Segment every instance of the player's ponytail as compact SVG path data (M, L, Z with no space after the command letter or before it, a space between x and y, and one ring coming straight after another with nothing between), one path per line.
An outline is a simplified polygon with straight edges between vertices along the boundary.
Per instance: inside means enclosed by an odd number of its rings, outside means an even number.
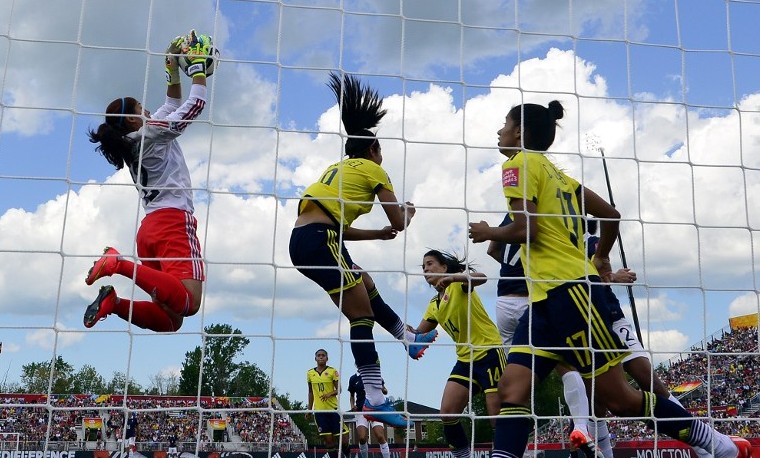
M134 113L138 102L132 96L113 100L106 108L105 122L99 125L97 130L87 130L90 143L98 143L96 150L102 154L110 164L118 170L131 163L134 157L135 142L126 136L130 131L125 124L127 116Z
M387 111L382 109L382 100L377 92L367 86L363 86L357 77L346 74L342 80L336 73L330 73L330 80L328 85L332 90L341 106L341 120L349 137L346 142L345 151L349 157L367 157L369 149L374 145L377 140L375 134L368 129L376 126L385 115Z
M446 266L447 270L446 273L451 274L464 272L467 270L475 271L470 264L459 258L455 255L441 250L432 249L425 253L423 257L433 257L440 263Z
M529 103L515 106L509 111L508 116L517 124L521 126L523 144L528 149L535 151L546 151L553 143L555 138L557 123L556 121L564 117L564 109L559 101L555 100L549 103L547 108L541 105Z

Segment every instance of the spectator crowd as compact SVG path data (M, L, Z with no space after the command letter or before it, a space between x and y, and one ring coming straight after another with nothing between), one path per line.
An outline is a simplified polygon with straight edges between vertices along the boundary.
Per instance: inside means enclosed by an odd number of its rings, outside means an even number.
M227 398L211 398L173 397L128 396L125 405L123 396L92 396L86 395L51 397L35 395L0 394L0 448L15 448L15 438L17 433L22 450L42 450L46 440L51 444L58 443L68 449L84 449L90 441L95 449L119 449L124 438L124 426L127 412L137 411L137 441L139 449L150 450L167 449L170 436L175 436L180 450L195 451L197 443L204 452L223 448L223 442L244 442L243 447L251 449L258 447L255 442L262 442L267 448L271 437L276 441L288 444L304 444L304 436L295 428L288 414L271 412L268 398L241 398L232 402ZM83 428L83 418L98 418L103 425L90 435ZM208 420L219 420L219 434L215 438Z

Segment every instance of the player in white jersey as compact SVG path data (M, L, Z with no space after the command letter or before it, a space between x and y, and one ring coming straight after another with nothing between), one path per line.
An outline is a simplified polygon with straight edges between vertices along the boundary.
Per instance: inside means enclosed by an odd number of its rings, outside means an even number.
M150 294L152 300L134 301L118 298L112 285L102 286L95 301L87 307L84 317L84 326L89 328L112 312L140 327L160 332L176 331L181 327L184 317L194 315L200 308L203 282L205 278L200 245L196 232L198 223L193 215L193 199L190 175L178 138L203 109L206 103L206 58L212 50L211 38L191 31L188 36L175 38L167 49L166 72L168 85L164 104L152 115L133 97L123 97L112 101L106 108L105 122L89 133L90 141L99 144L96 149L117 169L128 168L138 191L146 214L137 233L137 256L142 260L140 264L120 255L116 249L107 246L103 255L90 270L85 281L90 286L99 278L119 274L134 279L136 285ZM182 52L191 60L192 82L189 96L183 103L177 58Z

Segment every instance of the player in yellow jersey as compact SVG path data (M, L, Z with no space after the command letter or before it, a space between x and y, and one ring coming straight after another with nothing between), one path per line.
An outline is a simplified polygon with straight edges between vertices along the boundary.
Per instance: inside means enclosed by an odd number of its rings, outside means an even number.
M722 435L696 420L683 408L663 397L633 389L624 377L621 363L627 348L612 329L609 309L602 280L608 280L612 273L608 256L619 231L619 212L595 193L561 171L543 154L554 142L557 120L563 118L564 110L559 101L551 101L547 107L535 104L524 104L513 107L507 115L504 126L498 131L500 152L507 157L502 167L502 184L514 222L505 226L491 227L484 221L470 224L470 237L474 242L495 241L522 244L522 262L527 275L531 306L519 321L508 357L508 365L499 383L502 404L495 432L493 458L515 458L523 455L532 426L530 400L532 379L543 380L559 361L575 366L589 385L593 377L595 398L617 416L653 418L658 431L692 445L712 450L716 458L745 458L751 454L751 446L746 440ZM592 263L586 257L581 220L587 213L599 218L601 233Z
M326 448L330 451L331 456L336 457L335 449L337 448L336 437L342 442L341 453L346 458L350 458L349 431L338 413L338 396L340 392L340 379L338 371L334 368L327 365L328 357L327 350L320 349L315 352L316 367L307 370L308 400L309 409L316 411L314 415L320 437L324 440Z
M399 204L387 173L381 166L383 158L379 141L369 129L376 126L385 114L377 92L361 84L357 79L347 75L342 79L332 73L330 86L341 105L342 121L349 136L345 146L346 158L328 167L318 180L306 189L299 204L298 215L291 237L289 250L292 263L300 272L323 288L350 322L351 348L357 369L363 380L366 392L365 415L368 419L382 422L401 428L408 426L408 420L396 412L382 393L382 379L378 356L373 339L373 327L376 319L385 327L397 330L396 337L404 338L405 327L393 310L384 303L372 302L368 291L343 242L347 240L385 240L393 238L408 226L415 213L412 203ZM351 226L356 219L372 209L375 198L380 201L391 225L377 230L356 229ZM435 338L432 334L421 337Z
M440 324L456 344L457 360L445 385L440 409L445 437L455 458L470 458L472 450L459 416L470 401L470 391L474 394L481 392L485 393L488 415L498 415L500 404L497 388L498 381L506 366L506 357L498 329L489 316L474 288L486 282L484 273L472 271L467 264L448 253L437 250L431 250L424 254L422 266L426 281L437 290L417 328L417 332L429 332Z

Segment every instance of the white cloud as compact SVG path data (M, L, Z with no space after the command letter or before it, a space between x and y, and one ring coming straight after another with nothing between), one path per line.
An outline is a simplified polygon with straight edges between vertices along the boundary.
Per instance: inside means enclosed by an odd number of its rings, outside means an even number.
M84 333L67 327L61 323L56 323L55 328L41 328L34 331L30 331L26 336L26 344L35 346L45 350L52 350L57 347L58 351L74 346L82 341L84 337Z
M128 92L143 100L163 100L159 85L146 86L144 76L149 76L148 81L159 81L163 72L163 51L174 36L187 33L191 28L214 35L216 45L223 48L228 34L226 17L216 15L214 2L199 0L186 1L181 9L164 2L145 2L141 5L110 0L104 1L82 0L81 7L47 0L32 0L23 2L13 2L13 14L1 15L5 20L0 19L1 30L8 31L10 39L10 52L3 54L5 72L3 81L4 97L3 131L29 135L49 133L54 118L62 116L65 110L102 111L107 102Z
M760 296L755 292L749 292L736 298L729 305L729 312L732 317L751 314L756 314L760 311L758 304L760 300Z
M670 298L664 293L659 293L656 297L635 298L638 316L643 320L644 319L651 323L679 321L683 317L684 313L688 308L685 304L677 302Z
M678 354L678 352L685 350L690 342L688 336L679 330L672 329L670 330L654 331L648 332L642 329L642 336L645 348L651 351L653 365L656 366L660 363L664 362Z
M496 133L510 107L523 101L545 104L556 98L567 108L551 156L560 166L606 197L606 184L598 153L586 148L586 133L597 136L606 153L615 200L625 219L623 235L629 263L638 273L641 285L743 288L752 284L748 223L760 226L759 204L752 200L760 189L760 176L738 166L758 166L754 152L760 128L760 118L743 111L719 114L689 112L667 99L637 107L607 97L609 75L600 75L594 62L557 48L492 77L490 87L466 101L456 96L456 85L433 84L404 96L384 93L388 113L379 131L386 166L400 199L413 201L419 209L409 229L393 241L348 244L354 261L372 271L387 301L416 324L431 294L418 277L420 258L429 246L466 252L488 275L495 275L497 266L485 254L485 245L471 245L466 238L467 222L482 219L498 224L505 207L498 180L501 157L495 149ZM290 266L287 241L297 212L295 196L341 155L337 107L330 101L315 119L317 134L284 131L278 124L281 99L275 80L246 62L224 62L211 82L212 94L202 121L190 127L181 140L198 189L196 210L208 273L202 317L185 320L187 329L219 319L238 321L245 332L272 332L274 320L296 324L305 337L325 338L346 337L348 328L325 293ZM211 2L191 2L173 21L179 30L170 32L159 26L168 13L158 1L149 13L130 6L107 11L114 3L89 0L82 28L45 24L55 20L54 11L37 25L32 19L40 2L15 2L13 37L80 40L84 48L77 45L18 47L9 56L2 133L33 135L48 132L54 109L68 108L73 98L77 110L95 112L123 92L137 94L150 108L162 101L161 58L123 48L135 48L161 52L165 38L195 26L213 30L220 45L230 33L227 18L215 15ZM139 214L137 196L127 174L121 172L46 200L33 210L12 209L0 215L0 309L3 323L14 319L62 323L79 330L83 307L97 291L84 285L83 276L104 245L113 245L131 256ZM675 329L650 331L643 340L655 351L674 352L684 349L692 332L681 330L684 304L663 294L636 301L649 322L666 322ZM411 71L427 72L430 64L456 64L463 59L446 42L410 44ZM351 50L367 70L386 68L393 62L382 42ZM620 6L618 1L601 3L598 30L620 30L620 17L604 13ZM502 42L482 40L480 53L467 54L466 66L504 51ZM29 345L50 348L55 332L43 328L30 334ZM587 25L598 2L574 2L579 23ZM562 10L553 16L524 9L529 24L563 21ZM360 227L381 227L387 222L379 209L359 221ZM481 1L469 13L493 17L492 3ZM58 345L74 345L81 334L61 331ZM739 108L756 111L760 95L747 95ZM120 294L131 295L131 285L126 279L112 279ZM741 312L754 298L743 297L731 304L731 313ZM106 32L112 14L124 15L116 31ZM114 317L97 326L110 329L121 323ZM42 62L65 69L62 73L46 72ZM484 301L491 304L493 289L482 288ZM309 62L329 62L321 56L309 56ZM241 53L227 52L225 58L238 59ZM118 51L101 50L99 46L116 46ZM18 110L14 104L42 110ZM284 41L295 49L306 44ZM146 14L151 14L151 30L146 26ZM54 140L68 146L69 138ZM710 230L696 225L721 226Z
M522 100L517 92L498 89L528 84L532 90L576 88L589 94L604 95L604 80L594 72L596 67L567 51L551 50L544 59L531 59L510 74L494 78L492 92L475 97L456 109L449 89L436 85L403 98L392 94L384 100L389 111L380 128L386 167L400 198L413 201L420 208L408 231L393 241L348 245L355 261L369 270L388 269L418 274L419 258L428 246L466 252L494 276L496 267L486 256L483 245L470 245L465 235L468 221L482 218L497 224L505 205L495 178L502 158L492 146L507 109ZM298 192L340 156L339 136L325 134L285 133L260 128L192 126L182 141L192 168L194 183L212 192L199 191L196 215L200 223L202 244L209 263L205 310L212 314L226 312L248 319L269 314L273 303L278 303L275 312L284 316L317 316L324 307L314 308L306 299L320 292L290 267L287 245ZM34 304L22 313L48 313L55 307L76 315L93 291L80 281L101 246L112 245L131 255L137 214L137 197L126 173L120 171L101 186L93 183L42 204L36 211L11 210L0 216L5 261L0 269L0 284L6 287L5 297ZM644 218L623 228L630 263L639 273L640 281L654 284L699 285L714 278L733 282L748 260L741 233L726 240L723 231L696 230L690 196L674 207L672 199L679 191L693 189L689 163L676 164L661 148L659 156L643 148L607 148L611 176L617 204L626 218ZM603 146L631 144L633 124L628 111L612 100L590 99L584 102L582 118L576 106L566 100L567 112L551 156L567 170L604 195L604 183L599 161L586 149L584 132L594 132ZM252 103L255 114L241 125L261 125L272 121L272 87L254 74L243 72L236 86L220 85L208 110L212 120L233 120L248 102L234 103L237 92L256 99L245 91L246 83L257 81L263 104ZM675 320L681 311L663 296L648 299L649 314L652 320ZM678 109L667 113L669 105L639 112L642 129L663 130L663 123L649 120L677 118ZM318 120L317 130L337 132L337 107L331 106ZM702 130L722 129L721 123L707 119L691 124L690 138L700 137ZM386 224L383 212L376 211L359 221L361 227L379 227ZM744 207L721 206L723 225L739 225L731 216L744 211ZM403 274L380 286L401 292L407 286ZM525 94L528 100L545 104L557 94ZM629 186L629 166L618 167L623 158L642 175ZM699 170L705 180L730 168ZM692 146L692 157L703 154L700 147ZM42 287L32 289L20 287L34 282ZM291 199L274 200L272 192ZM59 299L57 289L59 277L62 285ZM736 259L744 259L731 271ZM410 276L412 286L420 279Z
M21 350L21 346L12 342L3 342L2 349L3 352L8 353L17 353Z

